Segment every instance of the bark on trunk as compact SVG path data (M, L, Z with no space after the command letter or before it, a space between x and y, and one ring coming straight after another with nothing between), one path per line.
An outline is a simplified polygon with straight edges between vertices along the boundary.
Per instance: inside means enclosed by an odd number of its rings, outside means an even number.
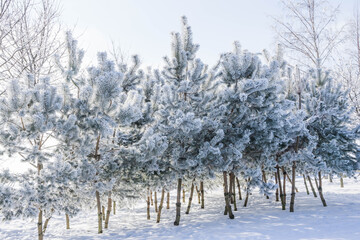
M291 180L292 187L291 193L290 208L290 212L294 212L294 208L295 196L295 188L296 190L295 183L295 178L296 164L297 163L293 162L292 169L292 182Z
M284 205L283 210L285 210L286 206L286 176L287 174L284 167L282 167L283 177L283 203Z
M152 191L150 191L151 202L151 206L153 206L153 202Z
M116 215L116 203L117 202L113 201L113 214Z
M344 188L344 183L342 175L340 178L340 184L341 188Z
M264 170L262 170L263 180L266 184L267 182L266 175ZM266 195L266 199L269 199L269 197L270 196Z
M229 215L230 220L231 219L234 219L234 215L233 215L230 203L230 199L228 198L230 198L228 190L227 177L227 172L225 171L223 172L224 186L224 191L225 203L225 207L226 211Z
M292 185L292 181L287 173L287 178L291 185ZM299 192L297 187L295 187L295 191L298 192Z
M307 178L309 182L311 189L313 193L314 197L318 197L317 196L315 189L313 185L310 177L308 175Z
M247 188L246 189L246 195L243 207L247 207L247 205L249 197L249 192Z
M230 204L234 204L233 197L233 182L232 175L233 174L229 173L229 192Z
M192 183L191 187L189 200L187 209L188 210L184 213L189 214L191 206L193 196L194 188L194 183Z
M43 224L42 226L43 222L42 224L43 215L43 211L41 210L39 210L38 219L38 240L43 240L43 230L42 228Z
M198 204L201 204L201 198L200 189L199 191L198 186L196 186L196 189L198 197Z
M280 201L279 200L279 190L277 187L276 191L276 195L275 193L276 198L276 202ZM275 174L275 182L278 186L278 179L276 171Z
M170 209L170 194L171 193L167 192L167 209Z
M109 220L112 206L111 192L109 192L108 197L108 203L106 215L105 222L105 229L109 228L108 227Z
M307 195L311 194L309 192L309 191L306 180L305 176L303 173L303 178L305 187L306 189Z
M148 195L147 198L147 220L150 220L150 195Z
M275 167L277 168L277 174L279 187L278 187L280 195L280 198L282 206L282 210L285 210L284 198L283 195L282 186L280 174L279 166Z
M177 194L176 211L176 218L174 222L174 225L177 226L179 225L180 221L181 202L181 189L182 179L180 178L178 179Z
M156 222L159 223L160 221L161 213L163 206L164 199L165 195L165 191L163 187L161 197L160 204L158 209L157 220Z
M236 192L235 181L235 177L234 173L231 173L232 177L233 187L233 192L232 190L234 203L234 211L237 211L236 196Z
M46 219L44 223L43 230L43 234L45 234L47 227L51 217L50 217Z
M67 214L65 214L66 218L66 229L70 229L70 222L69 215Z
M236 176L237 186L238 186L239 200L242 200L241 191L239 180Z
M103 232L102 227L102 217L101 202L100 195L98 191L96 191L96 197L97 203L98 219L98 232L99 234Z
M102 206L102 216L104 222L105 220L105 208L106 207Z
M183 193L182 198L184 204L185 202L185 188L183 188Z
M328 206L327 205L325 199L323 195L322 189L322 185L321 172L318 173L319 180L319 184L317 184L318 188L319 195L324 207ZM316 177L315 180L316 182Z
M154 194L154 198L155 210L156 214L158 211L157 198L157 192L155 191Z
M200 183L200 188L201 202L201 208L204 209L204 185L202 180Z

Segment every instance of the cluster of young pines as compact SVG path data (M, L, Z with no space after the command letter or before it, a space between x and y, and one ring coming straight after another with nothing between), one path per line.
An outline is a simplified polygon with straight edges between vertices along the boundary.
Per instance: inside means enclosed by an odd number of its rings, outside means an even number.
M186 214L189 214L195 188L202 209L204 206L204 181L224 188L224 214L234 219L232 204L236 212L236 184L238 189L238 197L242 200L241 189L245 190L244 207L248 202L249 194L256 189L268 198L275 191L277 201L281 201L283 211L286 206L286 181L291 184L290 212L294 211L296 190L295 181L297 176L303 177L308 195L307 181L315 197L316 193L311 177L315 182L316 188L324 206L327 206L322 191L322 176L353 176L359 167L358 148L356 141L359 132L352 120L353 109L349 108L346 89L332 80L330 72L319 69L304 71L286 64L280 45L273 57L266 51L262 54L254 54L242 49L236 41L233 51L222 54L214 67L210 68L195 56L200 46L194 43L191 28L183 16L181 33L172 33L171 54L165 58L162 69L141 70L138 56L133 56L131 64L117 63L109 59L106 53L99 53L97 66L82 69L81 64L84 55L70 33L66 34L67 58L54 57L62 75L38 79L31 76L11 81L0 97L0 150L4 157L14 161L20 160L25 167L20 172L15 169L2 170L0 174L0 207L2 217L7 220L19 217L37 218L38 239L42 240L51 217L55 214L64 214L66 218L66 227L70 229L70 218L81 211L96 208L99 234L108 227L111 213L115 214L115 202L122 207L142 199L147 201L147 218L150 219L150 202L155 206L159 223L166 193L168 209L170 205L170 190L176 190L176 211L174 225L180 225L181 201L181 190L185 201L185 185L191 189ZM161 192L160 204L157 203L157 192Z

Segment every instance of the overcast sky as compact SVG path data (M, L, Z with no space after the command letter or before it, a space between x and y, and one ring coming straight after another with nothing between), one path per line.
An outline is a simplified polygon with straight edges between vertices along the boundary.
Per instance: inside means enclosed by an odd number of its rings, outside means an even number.
M86 50L87 59L94 59L96 52L110 49L112 40L126 52L133 54L139 54L144 66L152 65L157 68L162 62L162 57L168 54L170 50L170 32L175 31L180 31L180 16L186 15L194 33L194 42L200 44L198 55L205 63L214 64L220 53L231 50L234 40L238 40L244 48L254 52L259 52L266 48L272 50L275 42L271 16L281 15L283 9L278 0L100 0L62 0L62 20L69 29L76 25L75 35L79 37L80 46ZM353 14L356 0L329 0L334 5L342 3L340 21L346 22Z

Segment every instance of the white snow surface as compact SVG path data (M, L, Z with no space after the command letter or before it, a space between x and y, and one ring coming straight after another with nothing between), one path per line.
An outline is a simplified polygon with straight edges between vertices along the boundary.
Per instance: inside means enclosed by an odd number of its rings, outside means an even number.
M238 211L234 212L236 218L232 220L223 215L224 209L224 199L222 189L205 192L205 209L201 209L195 193L193 203L189 216L185 214L188 198L182 206L180 226L173 226L175 215L175 192L171 192L171 202L170 209L166 209L165 200L160 223L156 223L156 217L153 205L151 209L151 220L146 220L146 204L144 200L136 205L134 209L121 208L117 207L117 214L110 217L109 229L104 229L104 234L97 234L97 221L96 208L91 212L84 212L71 219L71 230L65 230L65 216L55 216L50 220L45 239L63 239L80 240L105 239L109 240L122 239L227 239L266 239L287 240L304 239L313 240L317 239L348 240L352 239L356 240L360 239L360 180L344 178L345 188L340 188L339 179L335 179L331 184L328 179L323 179L324 196L329 206L323 207L320 199L306 194L302 177L297 177L297 186L300 191L296 194L295 213L289 213L290 185L287 191L287 210L282 212L280 202L275 202L275 195L267 199L261 194L254 192L250 197L248 207L242 207L244 201L237 200ZM0 240L32 240L37 238L36 220L19 220L0 223Z

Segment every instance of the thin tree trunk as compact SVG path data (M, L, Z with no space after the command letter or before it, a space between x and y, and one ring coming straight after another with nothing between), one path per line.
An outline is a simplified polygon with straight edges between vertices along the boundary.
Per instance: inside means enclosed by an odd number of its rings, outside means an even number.
M151 206L153 206L153 202L152 191L150 191L151 202Z
M105 222L105 229L109 228L108 227L109 220L112 206L111 191L110 191L108 195L108 203L106 215Z
M333 182L332 175L333 174L329 174L329 180L331 184Z
M148 193L147 200L147 220L150 220L150 196Z
M248 200L249 202L249 196L250 194L249 189L250 188L246 187L246 195L244 205L245 208L247 205ZM250 181L250 177L247 181L248 183Z
M307 178L309 182L311 189L313 193L314 197L318 197L317 196L315 189L313 185L310 177L308 175Z
M202 180L200 183L200 188L201 202L201 208L204 209L204 185Z
M283 196L284 204L284 208L286 207L286 176L287 174L284 167L282 167L283 177ZM282 209L284 210L286 209Z
M70 222L69 215L67 214L65 214L66 218L66 229L70 229Z
M284 198L282 188L281 178L280 173L279 166L275 167L277 168L277 174L279 187L278 187L280 195L280 198L282 206L282 210L285 210L285 206L286 207L284 203Z
M228 188L227 179L227 172L225 171L223 171L224 187L225 206L226 211L229 215L230 220L231 219L234 219L234 215L233 215L230 203Z
M295 196L295 188L296 190L295 183L295 178L296 172L295 174L296 169L296 165L295 161L293 161L292 170L292 183L291 181L292 187L291 193L290 208L290 212L294 212L294 208Z
M291 180L289 175L287 173L287 178L291 185L292 185L292 180ZM299 192L297 187L295 187L295 191L298 192Z
M344 183L342 175L340 178L340 184L341 188L344 188Z
M167 209L170 209L170 194L171 193L167 192Z
M157 221L155 222L159 223L160 221L161 212L163 207L164 198L165 194L165 191L163 187L162 191L160 203L157 216Z
M234 203L233 198L233 192L232 194L233 190L233 185L232 176L230 172L229 174L229 192L230 204L233 204Z
M105 220L105 208L106 207L102 206L102 216L104 222Z
M198 197L198 204L201 204L201 200L199 199L201 199L201 195L199 190L197 185L196 188L196 189Z
M182 194L183 203L185 203L185 188L183 186L183 196Z
M239 180L236 176L237 186L238 186L239 200L242 200L241 191L240 182L239 184Z
M46 219L44 223L43 230L43 234L45 234L47 227L51 217L50 217Z
M320 170L318 174L319 178L319 184L317 184L317 181L315 177L315 179L318 189L319 195L324 207L328 206L327 205L325 199L323 195L322 188L322 183L321 174Z
M266 175L264 170L262 170L263 180L266 184L267 182ZM269 199L269 197L270 196L266 195L266 199Z
M157 214L158 210L157 199L157 191L154 192L154 197L155 211Z
M276 202L280 201L279 200L279 188L276 188L276 192L275 197L276 195ZM275 182L278 186L278 179L276 171L275 174Z
M311 194L309 192L309 191L306 180L305 176L303 173L303 178L305 187L306 189L307 195Z
M180 218L181 204L181 189L182 179L180 178L178 179L177 194L176 211L176 218L174 224L176 226L178 226L180 222Z
M102 227L102 217L101 202L100 195L98 191L96 191L96 198L97 202L98 218L98 232L99 234L103 232Z
M116 212L116 203L117 202L113 201L113 213L115 216Z
M42 227L43 225L42 221L43 217L43 212L40 208L38 216L38 240L43 240L43 231Z
M194 183L192 183L191 187L189 200L188 203L187 211L184 213L189 214L191 206L193 196L194 188Z
M234 206L234 211L237 211L236 196L236 192L235 181L235 177L234 173L231 173L232 177L233 187L233 192Z

